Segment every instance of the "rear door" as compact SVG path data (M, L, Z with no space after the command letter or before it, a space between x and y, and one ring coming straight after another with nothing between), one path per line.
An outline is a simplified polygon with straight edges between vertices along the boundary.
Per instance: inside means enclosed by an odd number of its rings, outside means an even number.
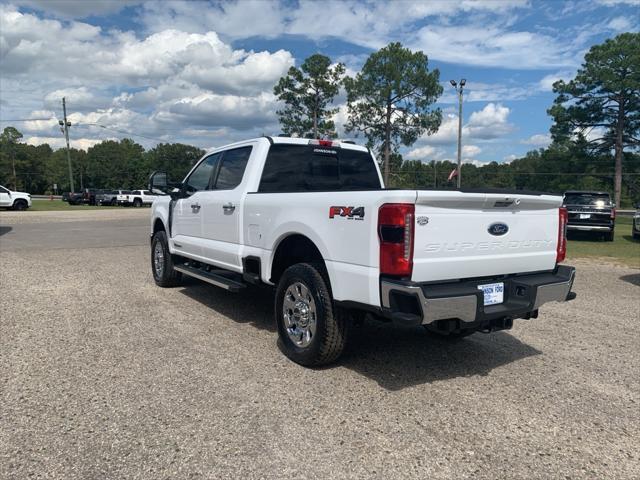
M435 281L550 270L555 267L558 235L559 211L562 201L561 197L545 195L514 195L433 191L418 191L415 212L414 265L412 279L416 281Z
M202 234L203 238L202 249L204 257L213 263L224 268L235 270L241 270L240 239L240 229L245 191L243 184L245 170L253 149L253 145L249 145L227 150L219 153L221 155L218 167L213 176L210 190L203 192L199 198L202 214Z
M204 196L211 187L212 176L217 170L220 154L213 154L204 158L191 172L184 182L183 189L185 197L177 200L174 205L172 219L172 238L174 242L174 247L177 252L193 256L202 256L202 208Z

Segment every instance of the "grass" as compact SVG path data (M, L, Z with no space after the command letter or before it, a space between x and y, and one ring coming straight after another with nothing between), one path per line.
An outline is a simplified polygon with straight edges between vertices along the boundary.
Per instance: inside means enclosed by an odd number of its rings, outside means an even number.
M79 210L102 209L117 208L119 207L101 206L77 205L71 205L66 202L57 199L53 200L37 199L32 199L32 207L28 210L33 211L62 211Z
M568 259L577 258L592 258L612 261L634 267L640 268L640 240L633 240L631 230L632 221L631 217L617 217L616 222L614 242L606 242L599 235L580 232L572 233L568 241L567 250L567 255Z

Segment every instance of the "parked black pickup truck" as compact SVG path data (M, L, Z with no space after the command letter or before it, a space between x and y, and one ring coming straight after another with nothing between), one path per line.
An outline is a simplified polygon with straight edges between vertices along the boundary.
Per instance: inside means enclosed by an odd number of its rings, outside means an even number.
M578 231L593 232L602 234L607 241L613 241L614 237L615 217L616 215L615 206L612 202L609 193L596 191L567 191L564 195L563 205L568 209L568 218L567 231Z

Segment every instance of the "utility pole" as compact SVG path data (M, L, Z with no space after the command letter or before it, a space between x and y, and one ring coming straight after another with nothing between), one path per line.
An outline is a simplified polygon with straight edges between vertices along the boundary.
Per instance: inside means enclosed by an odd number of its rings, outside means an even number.
M67 155L69 173L70 189L71 192L74 192L74 186L72 168L70 156L69 133L69 128L72 124L67 120L66 105L65 97L62 98L63 113L64 121L59 121L59 124L64 135L65 135Z
M466 79L461 79L458 86L455 80L450 80L451 85L455 88L458 94L459 108L458 140L457 161L457 188L460 189L461 185L461 146L462 124L462 114L463 92L463 88L466 83Z

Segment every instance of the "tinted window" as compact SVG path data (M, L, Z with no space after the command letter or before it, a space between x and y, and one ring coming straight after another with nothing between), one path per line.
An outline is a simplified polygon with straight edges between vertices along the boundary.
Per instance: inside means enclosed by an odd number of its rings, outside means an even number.
M9 191L5 188L0 186L0 192L5 193L9 193Z
M272 145L268 154L259 188L259 192L288 192L354 190L380 190L380 181L371 155L367 152L330 147L324 147L301 145Z
M252 150L252 146L248 146L223 152L222 156L222 160L215 186L216 189L233 189L241 183L246 166Z
M214 154L204 159L190 175L185 183L185 189L188 194L191 194L197 191L205 190L209 189L209 184L213 173L220 157L220 154Z
M564 203L566 205L574 205L597 206L609 206L611 202L610 198L608 194L575 193L565 194Z
M150 191L143 191L144 195L151 196L156 195Z

